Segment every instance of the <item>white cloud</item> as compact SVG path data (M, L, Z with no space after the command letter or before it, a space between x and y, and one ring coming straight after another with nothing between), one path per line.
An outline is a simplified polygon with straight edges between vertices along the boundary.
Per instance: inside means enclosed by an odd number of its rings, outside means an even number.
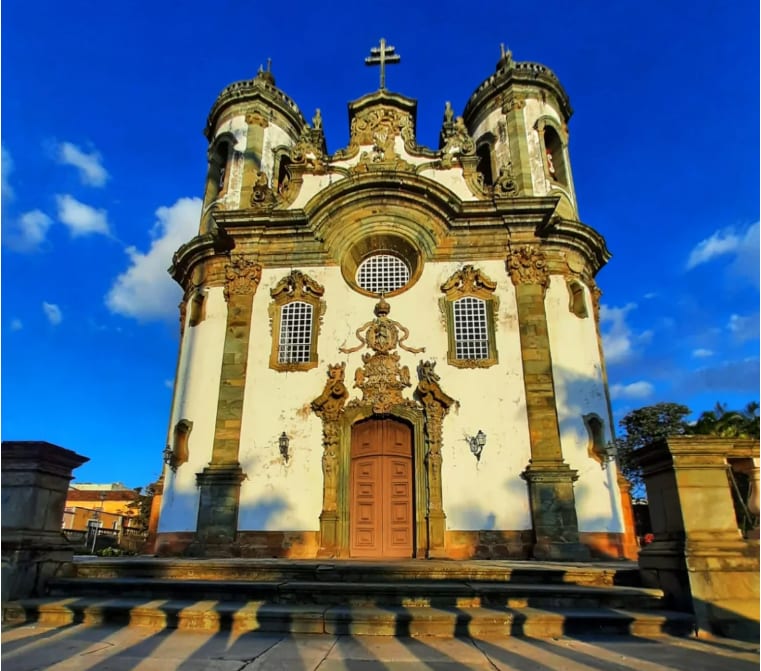
M58 218L69 230L73 238L94 233L108 235L110 232L107 220L107 214L105 210L99 210L78 201L68 194L56 196L58 211Z
M732 257L732 262L729 268L731 274L748 281L757 287L759 286L759 222L756 222L743 231L739 231L732 227L721 229L713 233L710 237L699 242L691 251L686 264L688 270L719 257L728 255Z
M44 302L42 304L42 309L51 325L55 326L61 323L63 318L62 313L58 305L50 303Z
M715 393L725 392L754 394L757 398L759 375L759 358L751 357L742 360L726 361L711 367L703 368L688 372L679 385L679 389L692 394L708 391Z
M742 316L736 314L732 314L727 325L729 330L737 340L741 342L759 338L759 314Z
M104 185L110 176L101 163L102 159L101 155L95 150L88 154L80 149L77 145L68 142L64 142L59 145L58 152L58 158L59 162L66 165L70 165L78 169L81 182L86 185L100 187Z
M178 304L182 291L170 277L167 271L175 251L197 233L201 208L201 200L197 198L181 198L171 206L159 208L156 212L157 220L152 231L154 238L148 251L143 253L130 246L126 251L130 260L130 267L117 277L106 297L106 304L112 312L142 320L176 318Z
M622 399L643 399L652 395L654 388L652 384L646 381L637 381L627 385L617 384L610 386L610 391L611 399L615 400Z
M2 200L12 201L15 197L15 193L14 190L10 184L9 179L11 173L14 167L14 163L10 154L4 147L1 147L1 155L2 191Z
M652 341L653 331L647 330L636 334L626 323L627 314L638 306L634 303L629 303L620 308L601 305L600 318L603 331L602 335L605 358L608 363L620 363L631 357L637 344L644 344Z
M13 331L18 331L22 329L23 328L23 324L20 319L13 319L10 324L10 330Z
M692 351L692 356L696 358L705 358L713 356L714 352L712 350L703 348L697 348Z
M32 210L21 215L17 221L11 225L7 240L9 246L17 251L24 252L33 251L38 249L45 242L48 230L53 223L52 219L46 214L40 210Z

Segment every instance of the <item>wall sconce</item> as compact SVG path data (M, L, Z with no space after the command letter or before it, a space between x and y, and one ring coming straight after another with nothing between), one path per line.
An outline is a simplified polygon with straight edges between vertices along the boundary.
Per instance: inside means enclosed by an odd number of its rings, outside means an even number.
M605 462L615 462L617 459L617 446L613 443L608 443L605 449L604 458Z
M469 444L472 454L476 457L477 461L480 461L480 457L486 442L486 434L480 428L476 436L466 437Z
M283 431L279 437L278 441L279 447L280 452L284 459L287 464L289 457L289 452L288 454L289 446L289 438L285 432Z

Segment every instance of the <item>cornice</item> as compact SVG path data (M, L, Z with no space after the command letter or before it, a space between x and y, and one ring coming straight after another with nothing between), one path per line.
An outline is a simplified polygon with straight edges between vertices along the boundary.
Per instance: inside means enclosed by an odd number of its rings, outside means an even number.
M543 245L546 249L559 248L565 250L572 250L581 254L587 260L592 277L609 261L612 255L608 249L604 238L591 227L579 221L553 217L543 226L538 228L536 233L543 241Z
M554 72L545 66L535 62L516 62L509 59L503 59L499 64L497 70L479 85L469 99L465 106L463 117L468 124L476 117L480 108L515 85L546 89L552 93L556 99L566 122L570 119L573 113L568 95Z

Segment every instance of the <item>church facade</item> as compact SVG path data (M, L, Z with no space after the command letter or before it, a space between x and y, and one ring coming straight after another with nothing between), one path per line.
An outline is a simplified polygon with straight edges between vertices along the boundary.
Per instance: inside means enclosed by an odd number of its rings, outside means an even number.
M349 104L350 144L329 155L319 109L309 124L293 100L277 87L270 69L223 89L208 116L209 168L198 235L177 250L170 272L183 289L180 348L170 422L156 552L169 555L378 559L429 558L493 558L582 559L633 556L635 549L627 490L609 450L612 423L599 327L599 290L593 278L610 257L602 236L579 220L568 149L569 98L554 73L540 64L514 61L504 50L495 72L478 86L459 117L447 102L437 150L416 141L416 101L382 88Z

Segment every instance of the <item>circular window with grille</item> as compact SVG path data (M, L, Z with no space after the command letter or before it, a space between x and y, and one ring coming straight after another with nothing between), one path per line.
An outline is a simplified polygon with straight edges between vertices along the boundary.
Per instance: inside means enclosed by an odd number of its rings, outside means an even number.
M359 265L356 275L357 285L362 289L373 294L390 294L406 286L410 278L410 270L404 260L397 256L386 253L377 253L363 260Z

